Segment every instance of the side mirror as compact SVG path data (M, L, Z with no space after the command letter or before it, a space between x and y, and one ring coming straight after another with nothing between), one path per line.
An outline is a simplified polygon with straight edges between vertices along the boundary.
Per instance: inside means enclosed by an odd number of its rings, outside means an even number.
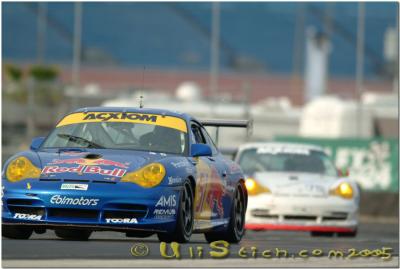
M34 151L37 151L40 147L45 139L45 137L35 137L37 138L33 138L30 146L30 149Z
M338 171L338 175L341 177L347 177L349 176L349 172L348 168L341 168L343 169L338 168L337 171Z
M191 155L192 157L207 156L212 156L212 151L210 147L208 145L204 144L192 144L191 149Z

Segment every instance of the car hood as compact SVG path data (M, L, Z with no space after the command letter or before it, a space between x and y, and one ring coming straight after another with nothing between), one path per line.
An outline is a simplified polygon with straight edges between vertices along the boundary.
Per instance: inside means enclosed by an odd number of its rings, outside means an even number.
M114 180L118 181L124 175L129 172L134 171L149 163L157 161L167 157L167 154L125 150L93 149L82 151L68 151L52 150L38 151L37 154L40 160L41 166L41 178L73 179L110 180Z
M271 193L275 195L288 196L327 196L330 190L337 180L337 177L333 177L319 174L309 173L295 173L273 172L264 172L260 173L256 173L254 176L255 180L261 185L270 188Z

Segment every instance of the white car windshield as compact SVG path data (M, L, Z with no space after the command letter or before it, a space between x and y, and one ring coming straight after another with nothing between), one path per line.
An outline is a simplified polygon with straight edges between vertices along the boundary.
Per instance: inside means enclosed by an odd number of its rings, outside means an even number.
M186 133L179 130L167 127L155 125L126 122L89 122L87 123L81 123L64 125L56 128L49 136L44 143L42 148L82 147L114 149L122 149L148 151L168 153L179 154L186 154L187 148L187 137Z
M329 176L337 176L337 170L327 155L320 151L304 149L296 150L277 150L266 148L250 148L242 151L239 158L239 163L245 174L250 175L259 172L289 172L312 173L321 174Z

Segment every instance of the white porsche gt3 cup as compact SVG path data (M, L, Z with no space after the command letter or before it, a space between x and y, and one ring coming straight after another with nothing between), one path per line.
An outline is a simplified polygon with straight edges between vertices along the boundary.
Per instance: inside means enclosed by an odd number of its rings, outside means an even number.
M322 148L316 146L290 143L274 143L258 143L246 144L240 147L236 159L247 176L246 185L249 194L246 218L246 229L257 230L283 230L310 231L313 236L330 235L336 233L340 236L356 236L358 223L359 195L359 189L356 183L340 173L333 164Z

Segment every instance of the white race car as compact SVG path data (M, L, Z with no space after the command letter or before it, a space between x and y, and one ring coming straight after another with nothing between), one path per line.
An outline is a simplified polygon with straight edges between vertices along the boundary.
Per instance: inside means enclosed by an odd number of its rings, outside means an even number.
M357 234L359 199L359 189L355 182L346 177L341 175L321 147L309 145L289 143L274 143L256 143L246 144L240 147L235 159L240 165L247 178L245 183L248 191L248 207L246 215L246 229L257 230L285 230L308 231L315 236L330 236L336 233L340 236L348 236L353 237Z

